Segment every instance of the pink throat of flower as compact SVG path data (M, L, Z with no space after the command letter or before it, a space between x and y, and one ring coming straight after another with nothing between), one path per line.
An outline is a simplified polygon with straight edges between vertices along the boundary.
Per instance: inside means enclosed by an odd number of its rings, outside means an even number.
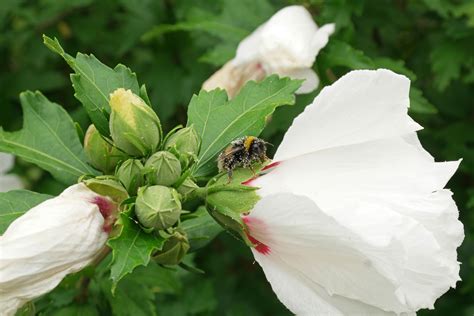
M244 223L248 226L245 232L248 238L252 243L253 244L256 251L264 255L268 255L271 251L270 247L263 243L257 240L257 239L250 235L249 229L249 225L252 220L252 219L244 215L243 219Z
M101 214L104 218L104 222L103 229L106 233L110 233L111 231L116 218L116 212L117 208L115 204L112 201L105 197L99 196L98 196L94 198L93 203L97 205Z

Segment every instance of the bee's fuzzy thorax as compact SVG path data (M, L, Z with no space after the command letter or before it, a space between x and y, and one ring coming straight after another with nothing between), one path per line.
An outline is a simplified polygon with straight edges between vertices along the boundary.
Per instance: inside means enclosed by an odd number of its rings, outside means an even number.
M248 136L244 141L244 146L247 151L249 151L250 147L256 138L252 136Z
M266 154L266 142L263 140L253 136L244 136L233 141L222 151L218 158L218 165L219 171L227 171L230 178L232 176L232 172L235 168L240 167L246 168L251 166L251 164L257 161L263 162L267 159Z

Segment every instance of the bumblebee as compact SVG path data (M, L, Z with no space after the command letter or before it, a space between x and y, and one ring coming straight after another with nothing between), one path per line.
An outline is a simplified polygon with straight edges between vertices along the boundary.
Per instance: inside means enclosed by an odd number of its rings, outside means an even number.
M238 167L251 168L252 163L259 161L259 162L263 162L267 160L266 151L268 143L263 140L253 136L244 136L233 141L224 149L218 157L218 167L220 172L226 171L230 180L231 179L233 170Z

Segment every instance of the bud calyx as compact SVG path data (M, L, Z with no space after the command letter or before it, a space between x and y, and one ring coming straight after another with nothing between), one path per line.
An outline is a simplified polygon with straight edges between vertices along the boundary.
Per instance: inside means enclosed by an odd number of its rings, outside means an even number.
M177 132L170 136L168 140L166 141L165 148L169 149L173 148L180 153L191 154L197 155L198 153L200 142L199 137L193 126L183 128L177 131Z
M163 230L172 226L178 221L181 213L181 203L178 194L174 189L168 187L157 185L147 187L143 187L139 189L135 205L135 212L141 224L147 228L153 228Z
M165 151L159 151L151 156L146 162L145 166L147 170L147 179L151 184L155 184L167 186L170 186L176 182L179 178L181 174L181 166L180 162L172 153Z
M140 160L134 159L128 159L120 166L116 173L116 175L120 181L131 195L136 195L138 188L144 185L144 178L143 169L144 167Z
M186 254L190 248L190 246L185 232L179 229L175 229L172 235L166 241L162 249L153 256L154 260L158 263L166 265L175 265L179 263Z
M126 159L126 155L115 147L104 140L94 125L91 124L87 130L85 135L84 142L84 149L89 163L95 168L102 171L107 174L112 172L120 160Z

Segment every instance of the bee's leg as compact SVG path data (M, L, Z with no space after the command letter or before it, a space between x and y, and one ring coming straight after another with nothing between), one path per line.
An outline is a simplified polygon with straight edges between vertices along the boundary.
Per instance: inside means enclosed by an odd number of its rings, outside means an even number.
M228 174L228 178L227 185L228 183L229 185L232 180L232 169L229 169L227 173Z
M249 168L252 172L254 177L256 176L255 170L253 168L251 164L248 166Z

